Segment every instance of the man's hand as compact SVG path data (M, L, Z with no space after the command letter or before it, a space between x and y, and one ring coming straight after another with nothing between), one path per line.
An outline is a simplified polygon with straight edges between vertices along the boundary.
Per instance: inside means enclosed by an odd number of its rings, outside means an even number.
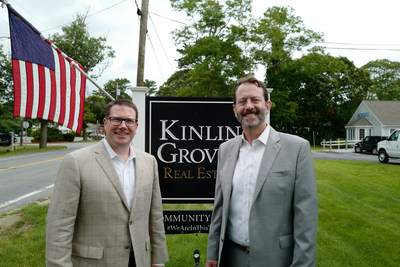
M217 267L218 263L218 261L216 260L211 260L207 259L206 262L205 267Z

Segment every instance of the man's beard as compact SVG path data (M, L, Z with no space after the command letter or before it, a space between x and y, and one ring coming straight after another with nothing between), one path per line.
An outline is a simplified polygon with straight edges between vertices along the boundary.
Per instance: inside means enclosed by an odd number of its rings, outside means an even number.
M266 114L266 109L264 108L259 111L254 109L255 110L248 111L242 114L237 113L237 119L240 124L241 124L243 128L252 129L257 128L261 123L265 122ZM257 120L252 122L253 123L247 123L244 118L246 114L251 114L249 113L253 113L258 116L256 117L258 118Z

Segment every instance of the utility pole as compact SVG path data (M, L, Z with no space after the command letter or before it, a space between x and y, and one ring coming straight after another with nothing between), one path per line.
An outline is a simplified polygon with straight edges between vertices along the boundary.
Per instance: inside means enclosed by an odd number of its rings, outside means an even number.
M147 30L147 26L148 10L149 0L142 0L141 17L140 27L139 42L138 62L137 71L137 77L136 86L140 87L143 86L144 82L144 76L145 54L146 36Z

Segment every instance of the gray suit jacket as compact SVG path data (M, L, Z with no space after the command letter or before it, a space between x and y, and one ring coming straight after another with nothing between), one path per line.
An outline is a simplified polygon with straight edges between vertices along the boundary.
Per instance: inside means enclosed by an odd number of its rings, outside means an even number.
M126 197L117 173L103 143L99 143L68 154L63 161L56 182L47 217L46 238L46 252L47 266L128 266L130 248L132 243L138 267L150 266L150 258L153 263L165 263L168 259L163 222L161 199L158 178L158 170L156 161L154 157L142 151L135 149L136 181L131 213L128 208Z
M316 177L309 142L299 137L276 132L272 127L261 163L256 183L250 215L249 227L250 237L250 266L255 267L276 266L315 266L318 212ZM222 144L219 150L214 209L210 229L207 252L207 258L216 260L220 258L227 230L228 215L232 188L232 181L241 142L241 137L237 137Z

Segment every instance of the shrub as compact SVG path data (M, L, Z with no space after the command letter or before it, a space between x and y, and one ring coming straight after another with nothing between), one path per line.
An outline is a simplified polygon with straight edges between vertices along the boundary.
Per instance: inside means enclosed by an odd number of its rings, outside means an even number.
M75 136L75 134L71 132L71 133L64 134L56 128L50 127L48 127L47 134L47 141L50 142L55 142L64 141L71 142L74 140ZM32 138L33 136L32 142L40 142L41 138L40 131L40 129L39 129L32 131Z

